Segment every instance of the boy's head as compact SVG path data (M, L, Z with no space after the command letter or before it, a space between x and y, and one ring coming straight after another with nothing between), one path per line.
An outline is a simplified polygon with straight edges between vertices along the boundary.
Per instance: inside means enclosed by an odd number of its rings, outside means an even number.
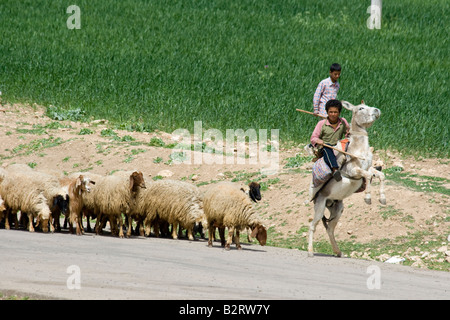
M339 115L342 109L342 104L339 100L333 99L326 102L325 108L327 113L329 112L330 108L337 108L337 110L339 111Z
M333 63L330 67L330 77L333 83L337 81L339 79L341 72L341 66L337 63Z

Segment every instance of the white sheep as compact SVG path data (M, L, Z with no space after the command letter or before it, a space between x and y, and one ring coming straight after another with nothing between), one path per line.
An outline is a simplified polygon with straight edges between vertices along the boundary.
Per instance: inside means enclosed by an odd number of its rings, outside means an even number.
M144 215L145 234L150 235L151 226L154 226L155 235L159 237L159 221L165 221L172 225L172 239L178 239L177 232L178 226L187 230L189 240L194 240L193 231L195 223L201 222L205 222L205 216L203 210L203 206L201 193L197 187L187 182L174 180L159 180L146 183L147 188L139 192L134 212Z
M43 232L48 232L48 225L51 213L50 209L47 203L47 199L44 195L44 190L38 187L33 180L29 178L29 173L13 172L9 172L5 175L4 175L0 184L0 195L4 201L4 205L8 209L5 215L5 228L9 230L8 213L10 212L17 213L19 210L28 215L29 221L28 229L30 232L34 232L33 221L36 217L36 224L41 226Z
M28 178L38 189L42 190L44 195L47 200L47 204L50 209L52 213L52 218L50 222L50 231L53 232L54 228L55 221L59 221L60 216L61 212L64 216L68 212L69 206L69 196L67 190L61 187L58 178L50 174L32 169L30 168L22 171ZM7 172L16 173L20 171L17 168L23 167L24 169L27 165L14 165L7 168Z
M102 215L108 217L111 225L111 230L115 231L116 222L119 221L119 237L124 238L123 227L123 220L121 215L122 213L128 216L128 224L127 237L131 237L131 210L135 205L137 195L140 188L145 188L145 184L142 172L135 171L127 177L117 176L118 175L105 176L96 181L96 185L94 194L95 208L95 214L97 215L96 228L97 235L100 232L101 226Z
M241 186L237 184L229 182L222 182L213 186L206 191L203 199L205 216L206 215L209 234L208 246L212 247L213 235L216 226L221 234L222 243L228 251L233 240L235 230L236 234L235 240L237 249L241 249L239 238L239 234L242 229L249 228L252 230L251 236L256 238L261 245L265 245L267 238L267 232L261 220L258 216L252 204L252 201L249 196ZM228 228L228 238L225 245L223 237L224 228Z

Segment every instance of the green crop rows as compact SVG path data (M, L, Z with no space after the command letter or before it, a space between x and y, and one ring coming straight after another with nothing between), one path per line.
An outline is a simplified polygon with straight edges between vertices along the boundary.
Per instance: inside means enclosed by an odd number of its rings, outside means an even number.
M449 131L450 111L448 88L449 61L448 57L450 2L446 0L383 1L381 30L370 30L366 26L370 1L302 0L220 0L160 1L128 0L116 1L84 0L67 1L41 0L5 0L0 2L0 87L3 102L37 103L49 107L55 118L74 115L78 118L105 118L125 129L150 131L158 129L170 132L178 128L185 128L193 132L194 121L202 121L204 129L251 128L280 129L281 141L307 142L317 119L297 112L295 108L311 110L313 93L319 81L328 76L328 66L337 61L343 66L339 98L358 104L362 98L366 104L380 108L383 115L370 131L371 143L377 149L394 148L403 151L443 157L449 157ZM81 29L68 30L66 23L71 14L65 11L72 3L80 7ZM346 111L342 114L350 120L351 115Z

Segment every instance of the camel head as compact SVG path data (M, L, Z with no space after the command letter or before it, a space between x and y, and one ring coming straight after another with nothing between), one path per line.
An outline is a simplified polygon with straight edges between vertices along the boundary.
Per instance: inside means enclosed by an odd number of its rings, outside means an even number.
M381 111L376 108L368 106L362 100L360 104L356 106L346 101L342 101L342 104L345 109L352 111L352 129L354 124L360 127L366 129L370 127L381 115Z

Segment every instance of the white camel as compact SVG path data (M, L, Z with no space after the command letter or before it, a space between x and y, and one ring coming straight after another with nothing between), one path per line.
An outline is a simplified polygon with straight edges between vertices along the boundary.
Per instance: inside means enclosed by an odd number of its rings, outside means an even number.
M310 226L309 232L308 255L313 257L313 236L318 222L322 220L335 253L339 258L342 254L337 245L334 235L334 230L343 211L343 199L348 197L361 188L365 180L366 184L365 197L365 201L370 204L371 200L370 189L370 182L372 177L377 177L380 181L380 202L385 205L386 201L384 193L384 174L372 167L372 154L368 139L367 129L380 117L381 113L379 109L365 105L363 101L360 105L355 106L346 101L342 101L343 107L352 112L351 128L347 152L357 157L346 156L340 152L337 156L337 161L341 169L342 180L338 182L334 178L324 184L316 188L310 187L310 193L311 199L314 199L314 208L315 214ZM327 220L324 216L325 207L330 211L330 216ZM339 142L337 148L342 149Z

